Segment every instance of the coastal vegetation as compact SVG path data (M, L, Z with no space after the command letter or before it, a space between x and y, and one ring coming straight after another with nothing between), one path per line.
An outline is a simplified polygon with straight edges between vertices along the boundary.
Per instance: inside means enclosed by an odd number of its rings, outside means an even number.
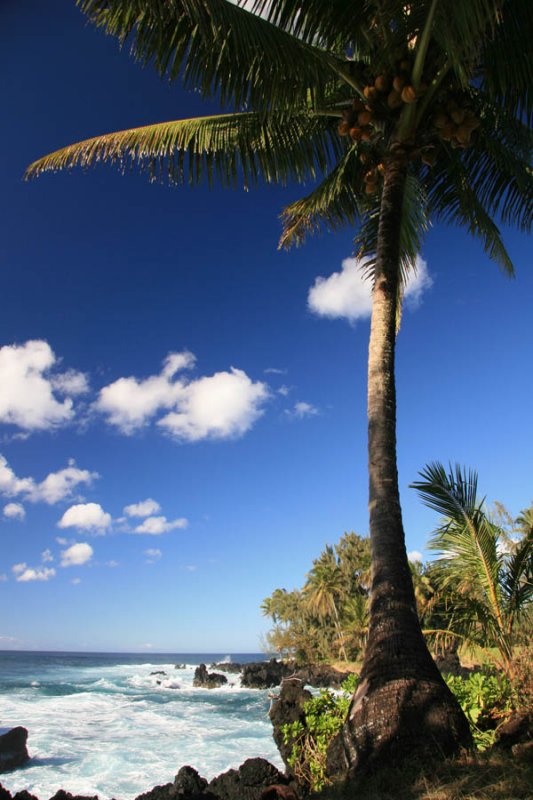
M225 0L174 0L170 3L141 0L81 0L77 2L94 23L131 45L136 56L171 79L179 79L232 111L209 117L168 122L96 137L53 153L30 166L29 175L107 160L123 166L133 161L153 178L179 183L218 180L227 185L319 180L316 189L284 210L281 246L297 244L319 227L335 230L344 224L357 225L356 250L373 286L368 372L368 438L371 575L366 589L368 622L353 605L355 641L366 640L359 687L330 768L340 778L350 777L370 762L420 753L451 753L471 741L467 721L431 658L416 615L412 575L405 549L396 460L395 348L403 289L431 220L464 226L508 275L514 270L495 221L530 230L533 185L530 167L532 103L529 46L533 30L533 12L528 0L477 0L453 6L434 0L415 3L296 0L252 0L239 6ZM331 645L343 659L354 644L344 630L348 612L340 607L339 555L332 550L316 567L303 601L315 621L331 621ZM502 656L512 635L509 624L499 620L492 634ZM498 616L495 598L485 609Z

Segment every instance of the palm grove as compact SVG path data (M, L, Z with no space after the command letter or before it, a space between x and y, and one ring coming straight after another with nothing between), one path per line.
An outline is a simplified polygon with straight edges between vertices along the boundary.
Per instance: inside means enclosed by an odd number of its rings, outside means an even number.
M161 123L97 137L59 150L30 166L29 175L107 160L123 166L133 162L153 177L178 184L217 180L224 185L315 181L315 189L283 211L282 247L300 243L311 231L354 225L356 251L363 259L374 289L368 363L368 440L371 583L367 642L360 682L330 763L339 775L349 774L368 761L392 753L420 750L451 752L470 741L466 721L430 656L421 631L404 541L396 461L395 345L403 288L430 221L463 225L508 275L514 270L496 223L530 230L533 192L530 167L533 66L528 54L533 31L533 10L528 0L475 0L453 4L448 0L422 0L414 4L389 0L249 0L239 6L227 0L76 0L92 21L131 46L136 57L170 78L220 100L223 114Z

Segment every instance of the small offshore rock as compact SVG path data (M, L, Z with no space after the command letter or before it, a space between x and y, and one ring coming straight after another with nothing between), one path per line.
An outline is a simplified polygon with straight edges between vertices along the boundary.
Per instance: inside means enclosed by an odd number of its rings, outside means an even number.
M26 746L28 735L28 730L20 725L0 735L0 773L9 771L21 766L29 760L29 755Z
M193 681L193 686L197 688L205 688L210 689L217 688L227 683L227 678L223 675L219 673L209 673L205 664L200 664L198 668L195 671Z
M12 797L9 791L1 784L0 785L0 800L12 800Z
M173 666L175 667L173 668L177 669L181 669L179 670L186 669L186 664L177 664Z
M150 676L159 675L165 676L168 674L164 671L161 670L157 671L150 672Z
M60 788L56 793L50 800L99 800L98 795L90 796L74 795Z
M285 663L272 659L268 662L255 662L243 665L241 684L243 688L250 688L265 689L274 687L280 685L282 680L294 672L294 663Z
M163 785L158 785L148 791L137 796L134 800L170 800L175 797L175 788L173 783L168 783Z

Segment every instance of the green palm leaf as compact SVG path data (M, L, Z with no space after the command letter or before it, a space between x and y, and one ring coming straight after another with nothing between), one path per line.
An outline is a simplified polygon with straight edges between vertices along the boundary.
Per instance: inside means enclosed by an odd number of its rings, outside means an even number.
M325 84L338 76L335 67L343 64L346 58L339 59L315 46L301 41L293 35L227 0L86 0L77 0L78 4L97 26L118 37L122 43L132 40L132 53L144 64L153 63L157 70L171 79L183 78L184 84L200 91L203 96L219 96L222 104L234 103L239 108L249 103L254 108L268 109L273 106L293 109L305 102L307 91L311 93L313 104L320 104Z
M335 159L340 148L340 141L335 132L335 127L328 118L303 114L288 119L286 115L271 112L267 115L252 113L229 114L161 123L95 137L61 149L33 163L25 173L28 178L36 177L43 172L80 166L85 167L102 161L117 163L123 168L135 162L141 170L147 170L153 179L167 179L173 183L198 183L205 178L210 185L215 177L225 186L234 186L241 180L245 186L256 183L260 179L270 182L302 181L324 173Z

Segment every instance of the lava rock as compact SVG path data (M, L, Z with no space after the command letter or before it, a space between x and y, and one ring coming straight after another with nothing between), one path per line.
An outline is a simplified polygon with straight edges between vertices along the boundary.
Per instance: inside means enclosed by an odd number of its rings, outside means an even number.
M56 793L50 800L99 800L98 795L92 796L72 795L72 794L60 788Z
M190 766L183 766L176 775L174 782L175 795L180 798L186 798L202 796L208 784L207 780L200 776L196 770Z
M175 788L173 783L168 783L163 785L158 785L148 791L137 796L135 800L170 800L175 797Z
M165 676L168 674L164 671L160 670L161 671L156 671L150 672L150 674L151 676L156 675L161 675Z
M208 672L205 664L200 664L198 668L195 671L193 682L193 687L211 689L219 687L227 683L227 679L225 676L218 673L210 673Z
M279 662L275 658L267 662L254 662L243 666L241 685L245 688L267 689L280 685L283 679L294 673L294 663Z
M495 747L508 750L514 749L514 745L525 744L533 741L533 712L524 711L515 713L503 724L498 729L496 738Z
M0 735L0 773L9 771L21 766L29 760L29 755L26 746L28 732L26 728L18 726Z
M221 670L226 673L235 674L240 673L243 669L243 664L236 662L219 662L211 665L211 669L217 669Z
M325 688L340 689L343 682L348 678L351 673L340 671L328 665L318 664L320 665L310 665L297 669L294 674L294 678L299 678L303 684L308 684L316 688Z
M0 783L0 800L12 800L12 797L9 791L4 787Z
M273 785L288 785L288 779L274 765L262 758L252 758L245 761L237 770L232 769L214 778L208 785L208 791L220 800L260 800L265 789Z
M175 670L176 669L180 669L181 670L186 669L186 664L178 664L174 665Z
M289 774L293 775L288 760L291 754L292 746L284 743L284 739L282 731L282 726L298 721L304 724L305 718L303 707L306 701L312 698L311 693L305 689L301 680L297 678L283 680L279 696L272 703L269 714L273 727L273 737Z

